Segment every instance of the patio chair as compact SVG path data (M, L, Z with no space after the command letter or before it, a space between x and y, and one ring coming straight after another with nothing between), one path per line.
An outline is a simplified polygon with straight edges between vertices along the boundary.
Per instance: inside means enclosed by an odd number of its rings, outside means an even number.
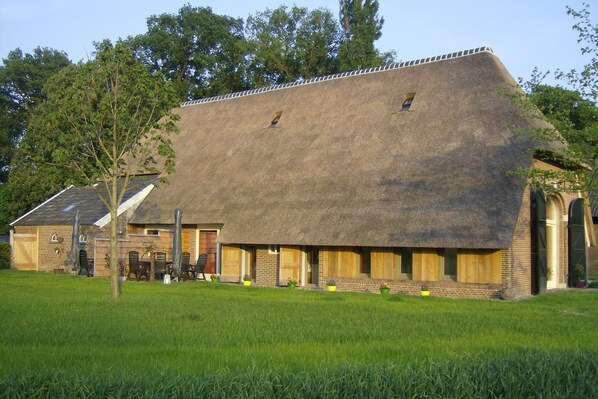
M128 253L129 265L128 279L130 279L132 273L134 274L137 281L140 281L142 275L146 276L146 280L149 280L149 272L141 264L139 260L139 251L131 251Z
M163 279L166 274L167 274L166 255L164 252L155 252L154 255L154 268L155 278L158 279Z
M88 276L93 276L94 272L93 265L94 267L93 260L88 259L86 250L81 249L80 251L79 249L79 275L84 274L82 269L85 269L85 274Z
M204 272L205 267L207 262L208 255L207 253L203 253L198 256L197 262L193 270L194 279L196 280L200 280L201 279L206 280L206 278ZM202 278L199 277L200 273L202 276Z
M190 265L190 253L188 252L184 252L182 253L181 262L181 279L185 280L190 278L190 273L192 273L192 265Z

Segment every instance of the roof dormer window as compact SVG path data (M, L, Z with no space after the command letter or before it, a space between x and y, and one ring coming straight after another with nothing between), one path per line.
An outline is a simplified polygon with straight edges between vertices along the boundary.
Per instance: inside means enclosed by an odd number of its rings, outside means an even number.
M400 112L408 112L413 103L415 95L415 93L409 93L404 96L404 100L401 107Z
M283 111L280 111L276 112L274 119L273 118L269 127L272 128L276 127L276 126L280 120L282 115Z

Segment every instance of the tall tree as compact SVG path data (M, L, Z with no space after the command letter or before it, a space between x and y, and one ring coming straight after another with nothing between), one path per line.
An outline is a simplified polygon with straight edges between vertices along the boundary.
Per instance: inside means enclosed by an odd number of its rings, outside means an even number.
M16 150L17 143L25 132L32 109L45 98L42 88L48 79L54 74L71 63L66 54L57 50L37 47L32 54L25 54L19 49L11 51L0 67L0 184L6 183L8 174L8 168Z
M342 28L342 41L339 51L339 57L340 67L342 71L354 70L377 66L381 65L393 57L392 53L381 54L374 46L374 42L381 37L384 18L378 16L379 5L377 0L339 0L340 6L340 24Z
M135 49L136 57L143 61L153 72L160 71L170 80L174 82L181 101L196 99L246 89L245 68L246 45L243 34L243 20L214 14L209 7L193 7L186 5L179 10L178 15L168 14L154 15L147 19L148 33L127 39Z
M49 80L46 90L48 99L36 108L28 131L19 150L31 163L49 164L69 171L88 183L95 181L101 183L96 193L108 208L111 218L110 227L110 271L111 291L113 299L119 299L117 260L117 210L128 187L131 176L140 173L171 173L174 168L174 155L169 134L177 131L176 121L179 117L172 112L179 102L172 83L165 81L161 73L151 74L142 63L134 59L131 49L122 44L113 45L105 41L97 45L96 58L92 61L65 69Z
M259 12L248 18L246 29L248 40L251 45L251 80L253 86L260 86L285 83L331 74L338 72L337 55L340 36L338 26L332 13L328 10L320 9L310 11L306 8L294 6L290 9L284 5L276 9Z

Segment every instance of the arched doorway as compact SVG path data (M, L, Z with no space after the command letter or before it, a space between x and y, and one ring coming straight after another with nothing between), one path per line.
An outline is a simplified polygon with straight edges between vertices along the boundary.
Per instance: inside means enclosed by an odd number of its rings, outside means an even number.
M562 225L562 209L561 204L558 198L554 196L548 196L546 206L546 244L547 266L546 278L547 277L546 289L553 289L560 286L559 278L562 273L562 233L561 229Z

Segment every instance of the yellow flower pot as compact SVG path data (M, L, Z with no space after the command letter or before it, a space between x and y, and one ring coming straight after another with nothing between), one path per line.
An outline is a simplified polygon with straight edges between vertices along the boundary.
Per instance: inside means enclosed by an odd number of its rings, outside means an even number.
M249 286L251 285L251 281L243 281L243 285L245 286Z
M338 287L334 286L327 286L327 290L330 291L336 291L336 288Z
M430 295L430 291L428 290L422 290L421 292L420 290L420 295L423 296L428 296Z

